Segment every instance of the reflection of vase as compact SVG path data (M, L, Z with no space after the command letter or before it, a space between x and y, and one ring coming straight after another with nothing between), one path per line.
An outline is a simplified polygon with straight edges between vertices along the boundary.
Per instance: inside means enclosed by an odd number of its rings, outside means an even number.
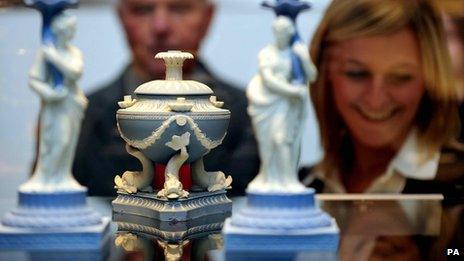
M164 260L168 261L185 260L207 260L211 259L208 252L212 250L217 250L222 248L222 242L220 234L216 231L200 232L183 239L174 240L166 238L161 238L148 232L142 232L130 230L117 231L115 242L115 244L118 248L123 250L121 258L123 260L134 260L134 256L141 260Z

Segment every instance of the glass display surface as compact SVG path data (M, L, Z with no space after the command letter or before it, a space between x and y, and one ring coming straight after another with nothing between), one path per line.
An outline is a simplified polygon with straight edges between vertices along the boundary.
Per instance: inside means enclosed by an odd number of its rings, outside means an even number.
M444 202L442 195L353 195L319 194L317 198L321 207L336 219L341 232L340 246L336 256L329 253L295 253L295 260L349 260L358 259L367 260L371 259L388 260L444 260L464 251L463 205ZM73 251L59 252L36 252L4 251L0 252L0 260L166 260L225 260L225 254L222 250L224 242L220 232L221 224L226 217L207 217L185 224L174 222L162 223L118 215L113 217L112 232L102 250L94 252ZM88 201L90 205L104 215L111 216L111 198L90 197ZM2 199L0 211L4 213L14 205L14 200ZM233 211L240 209L245 204L245 198L234 198ZM124 220L132 222L132 226L117 226ZM243 258L267 258L249 253Z

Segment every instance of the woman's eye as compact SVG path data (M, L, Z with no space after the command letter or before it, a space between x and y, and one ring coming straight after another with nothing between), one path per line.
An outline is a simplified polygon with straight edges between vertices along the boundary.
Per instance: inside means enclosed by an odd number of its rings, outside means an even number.
M410 82L413 78L413 76L409 74L400 74L396 75L390 75L388 78L390 83L395 84L400 84Z
M349 78L357 80L364 79L365 79L370 76L369 72L360 70L348 70L347 72L346 70L344 74Z

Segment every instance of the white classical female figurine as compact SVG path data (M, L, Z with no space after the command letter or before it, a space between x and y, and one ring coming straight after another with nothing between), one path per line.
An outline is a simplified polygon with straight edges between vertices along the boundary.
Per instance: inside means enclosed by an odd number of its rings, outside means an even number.
M88 101L76 84L82 73L83 61L80 51L69 43L76 30L76 18L62 10L69 4L77 3L77 0L62 0L58 1L40 0L26 1L42 12L44 21L42 38L44 43L30 72L29 85L41 98L39 150L36 167L31 178L19 188L17 207L0 219L0 250L8 250L26 252L33 251L55 251L59 252L73 249L83 253L90 251L101 251L108 237L110 219L102 216L87 206L86 199L87 189L79 184L72 176L71 169L81 124Z
M259 52L259 74L254 77L247 88L247 96L249 100L249 111L258 142L261 161L261 166L258 176L248 185L248 192L300 192L304 190L304 186L298 180L297 171L303 127L303 122L306 116L306 110L309 102L307 81L315 80L317 72L311 60L306 46L300 40L291 45L295 32L294 23L288 18L284 16L278 16L273 23L274 43L267 46ZM302 83L294 82L292 71L292 52L297 56L305 76L306 82Z
M83 58L81 52L69 43L76 31L76 18L65 11L53 20L52 27L53 32L56 36L56 46L48 45L43 45L30 72L29 86L41 97L40 130L39 152L37 163L32 178L20 187L20 192L65 192L86 190L73 177L71 171L76 146L83 117L88 102L82 91L78 88L77 83L82 74L83 68ZM56 86L58 76L51 69L50 63L62 75L62 82Z
M335 220L319 209L315 197L315 189L302 186L298 179L297 170L300 153L300 145L306 111L309 104L308 83L315 80L317 72L310 59L309 52L296 33L295 22L298 12L309 8L309 4L295 0L277 0L272 3L265 2L263 5L271 7L278 16L272 24L275 42L265 47L259 54L259 74L252 79L247 90L249 105L248 111L251 117L258 143L261 160L260 170L256 178L248 185L246 205L233 213L231 218L226 220L223 230L225 244L226 260L241 257L246 253L259 259L276 255L285 260L293 260L301 253L316 253L332 259L330 253L335 253L338 248L339 232Z

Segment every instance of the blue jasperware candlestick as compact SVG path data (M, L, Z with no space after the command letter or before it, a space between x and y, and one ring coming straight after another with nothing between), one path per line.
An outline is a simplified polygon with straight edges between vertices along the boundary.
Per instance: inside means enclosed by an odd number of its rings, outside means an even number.
M297 172L304 122L309 101L308 85L317 79L317 70L311 60L307 45L297 39L295 20L299 12L309 8L309 5L295 0L281 0L273 4L265 3L264 5L273 8L277 15L272 24L274 41L263 48L258 55L259 72L253 78L247 87L248 109L257 141L261 162L259 173L247 186L247 200L244 207L233 213L232 217L226 220L223 231L224 235L226 256L226 260L273 259L292 260L303 254L315 254L320 253L329 256L335 256L339 240L339 231L335 220L319 208L315 198L315 190L304 186L298 179Z
M35 1L33 5L43 11L44 17L44 38L49 40L54 38L56 44L43 44L39 50L37 57L29 73L29 86L41 99L39 147L36 166L32 175L18 190L18 206L0 219L0 250L42 251L59 250L99 250L107 238L109 226L109 218L103 216L88 207L86 200L87 189L79 184L73 177L71 170L81 124L88 101L79 87L78 82L83 72L83 59L81 51L70 42L76 29L77 19L71 14L63 11L69 1ZM51 71L46 66L52 65L61 78L55 78Z
M51 29L51 25L54 18L66 9L77 6L79 1L80 0L25 0L26 5L38 10L42 15L42 43L45 45L56 45L56 37ZM53 76L54 86L55 88L60 89L62 88L63 80L63 76L52 64L47 64Z

